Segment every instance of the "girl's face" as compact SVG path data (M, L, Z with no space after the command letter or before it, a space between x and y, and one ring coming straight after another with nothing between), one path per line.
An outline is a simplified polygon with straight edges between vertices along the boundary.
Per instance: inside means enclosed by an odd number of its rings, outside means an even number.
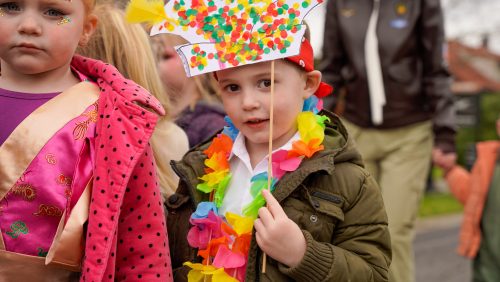
M182 61L179 56L173 47L163 43L163 47L158 65L160 75L164 85L167 89L173 91L167 91L172 95L182 95L182 91L187 81L186 73L185 73ZM173 97L175 101L175 97Z
M269 138L270 120L271 62L263 62L217 71L218 83L220 88L222 101L226 112L236 126L244 136L247 147L260 148L267 150ZM273 144L274 148L282 146L294 135L297 130L296 117L302 110L304 100L315 92L321 78L320 75L316 83L307 83L309 79L298 71L294 66L282 60L275 60L275 66L274 93L275 91L273 130Z
M93 27L86 23L85 9L82 0L0 0L0 54L2 74L24 75L43 74L57 71L63 68L68 68L77 47L80 42L84 43L92 33Z

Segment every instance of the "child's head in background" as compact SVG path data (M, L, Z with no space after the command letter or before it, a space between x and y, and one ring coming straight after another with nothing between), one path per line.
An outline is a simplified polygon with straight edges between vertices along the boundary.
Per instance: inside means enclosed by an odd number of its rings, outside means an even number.
M193 108L198 101L213 102L217 102L216 89L212 76L209 74L205 74L193 77L187 77L181 59L175 50L175 46L181 45L187 42L180 36L168 34L161 34L153 37L153 44L155 52L157 56L157 63L159 74L164 86L167 90L172 107L172 116L177 117L182 111L188 107Z
M9 89L36 93L61 91L78 82L77 78L71 73L70 63L77 47L86 44L90 38L97 22L97 18L92 13L94 0L14 0L0 3L0 55L2 75L0 79L0 86Z
M234 124L245 137L245 143L250 154L254 151L264 152L268 150L270 123L271 60L269 61L216 71L216 75L224 108ZM291 139L297 131L297 123L296 119L299 113L303 111L304 101L317 92L321 82L321 72L314 70L312 48L308 41L304 39L299 56L275 60L274 79L274 96L273 149L279 148Z

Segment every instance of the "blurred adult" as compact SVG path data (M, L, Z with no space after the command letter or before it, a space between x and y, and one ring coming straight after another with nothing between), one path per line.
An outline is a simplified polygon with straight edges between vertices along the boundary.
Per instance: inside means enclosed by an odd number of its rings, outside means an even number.
M391 1L369 0L351 0L347 1L328 1L325 27L322 72L326 81L334 86L337 92L345 90L345 96L343 116L350 134L356 141L364 159L367 168L379 182L388 214L393 250L393 257L389 281L410 282L415 280L413 245L414 227L420 199L423 193L431 161L431 150L445 154L455 155L453 98L449 86L449 75L443 60L444 33L442 12L439 0Z

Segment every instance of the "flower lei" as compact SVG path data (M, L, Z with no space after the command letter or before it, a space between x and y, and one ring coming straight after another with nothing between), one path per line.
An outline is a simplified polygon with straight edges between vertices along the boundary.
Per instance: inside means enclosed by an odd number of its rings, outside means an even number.
M253 222L257 217L259 208L265 206L265 200L260 192L267 188L268 176L266 171L252 177L250 191L254 200L243 209L243 216L228 212L224 216L219 214L218 210L223 202L225 192L231 178L229 163L228 159L231 152L233 143L239 132L230 119L226 117L227 124L222 133L215 137L210 145L204 152L207 157L204 163L206 167L205 174L200 178L203 182L197 185L197 189L205 193L210 193L210 201L199 203L195 212L191 215L190 222L193 226L188 233L187 239L190 246L199 249L198 253L203 259L202 263L185 262L184 264L192 269L188 275L188 281L202 281L206 278L214 282L231 282L244 281L248 254L252 236ZM298 131L301 139L293 142L291 150L278 150L272 154L272 172L271 191L273 191L278 180L287 172L296 170L304 158L309 158L319 151L324 149L322 144L324 137L325 122L329 118L317 114L322 107L322 102L314 95L305 100L303 110L297 117Z

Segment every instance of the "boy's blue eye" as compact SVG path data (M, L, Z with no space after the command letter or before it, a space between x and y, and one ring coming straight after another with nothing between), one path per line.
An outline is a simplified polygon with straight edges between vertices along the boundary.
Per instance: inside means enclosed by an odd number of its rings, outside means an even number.
M0 4L0 8L5 11L19 11L20 9L20 8L17 3L11 2L6 2L8 3L4 3Z

